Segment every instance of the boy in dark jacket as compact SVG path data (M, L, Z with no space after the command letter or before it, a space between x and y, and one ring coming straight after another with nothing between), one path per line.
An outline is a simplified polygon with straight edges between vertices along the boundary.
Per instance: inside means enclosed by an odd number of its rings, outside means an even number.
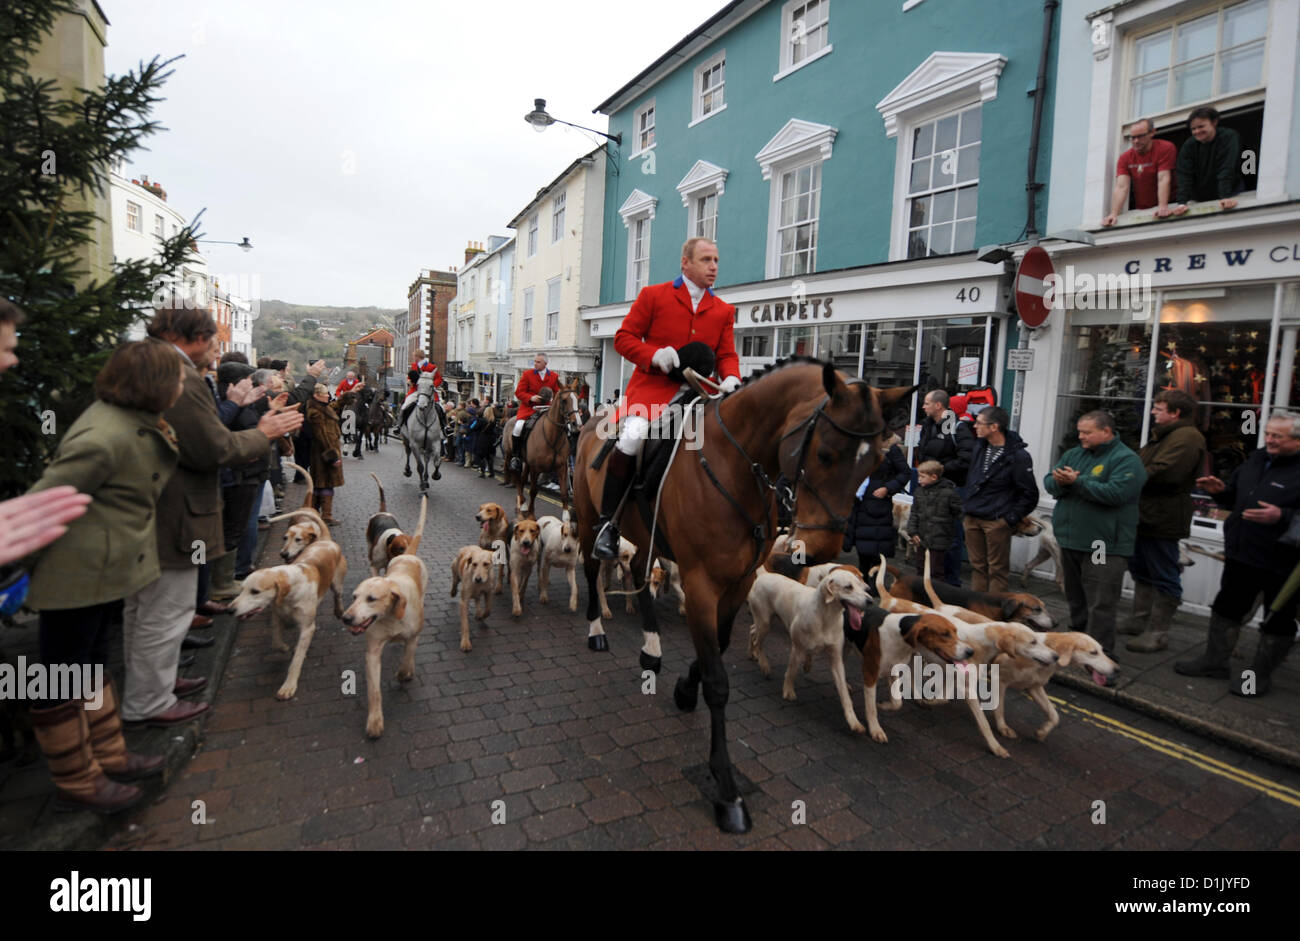
M1005 592L1008 588L1011 540L1017 525L1037 507L1039 491L1034 475L1031 457L1021 437L1008 428L1009 416L1005 410L995 405L980 410L975 422L975 433L978 439L967 481L965 500L965 524L966 543L972 570L972 588L978 591Z
M876 470L858 486L843 545L844 551L856 550L859 556L859 566L864 574L872 567L878 565L881 553L890 558L894 555L897 537L893 517L893 496L903 490L910 481L911 475L897 436L893 436L884 444L885 454Z
M918 466L918 483L906 531L914 545L921 549L916 562L918 574L924 574L926 553L932 553L931 568L935 568L942 556L955 543L957 530L961 522L963 506L955 484L950 480L943 478L943 464L929 459Z
M975 443L975 439L970 422L960 420L957 414L949 408L951 403L949 395L943 389L934 389L927 393L923 401L924 419L921 426L919 446L915 454L915 461L936 460L943 464L945 478L951 480L963 496ZM935 577L955 586L959 585L963 543L963 531L959 527L956 539L943 557L943 564L935 569Z

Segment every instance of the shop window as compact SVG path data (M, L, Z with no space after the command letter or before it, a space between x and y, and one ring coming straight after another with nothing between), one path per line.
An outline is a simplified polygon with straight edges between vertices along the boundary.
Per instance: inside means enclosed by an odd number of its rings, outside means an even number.
M964 393L982 384L992 371L986 360L985 335L988 317L966 317L923 323L919 380L922 390L940 388L952 395ZM997 349L998 324L995 319L990 336L989 349Z
M836 368L852 376L858 375L863 329L863 324L859 323L822 325L818 328L817 349L817 359L832 362Z
M755 332L751 331L745 333L741 338L741 356L759 358L771 356L772 347L772 331Z
M862 377L871 385L882 388L912 384L916 365L917 321L877 322L864 324L864 341L865 347Z
M812 327L789 327L777 329L776 348L776 354L778 358L785 358L793 355L806 356L811 354L812 346Z

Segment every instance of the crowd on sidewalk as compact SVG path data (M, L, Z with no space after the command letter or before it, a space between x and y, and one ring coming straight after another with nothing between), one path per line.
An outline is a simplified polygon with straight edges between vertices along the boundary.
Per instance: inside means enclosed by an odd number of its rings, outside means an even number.
M1042 479L1042 489L1053 498L1052 531L1059 548L1071 630L1088 632L1116 662L1117 635L1134 635L1125 649L1143 654L1162 650L1182 598L1179 542L1190 534L1196 488L1226 510L1224 572L1213 604L1205 653L1173 667L1183 675L1228 678L1228 659L1261 594L1267 612L1251 667L1228 685L1238 695L1267 694L1273 673L1293 644L1300 581L1300 414L1274 410L1265 426L1264 445L1225 481L1209 473L1205 439L1195 425L1199 403L1184 391L1162 390L1154 398L1150 439L1138 454L1118 439L1114 417L1104 410L1087 411L1076 419L1077 446L1068 449ZM1009 426L1009 415L997 405L957 403L941 388L926 393L912 469L896 435L884 444L884 460L856 491L843 549L856 550L864 573L876 565L880 556L895 557L899 533L894 496L910 491L911 503L903 535L915 550L918 574L928 557L934 577L959 586L964 544L974 591L1007 592L1012 538L1038 506L1041 495L1026 442ZM1116 625L1125 572L1135 584L1132 617Z

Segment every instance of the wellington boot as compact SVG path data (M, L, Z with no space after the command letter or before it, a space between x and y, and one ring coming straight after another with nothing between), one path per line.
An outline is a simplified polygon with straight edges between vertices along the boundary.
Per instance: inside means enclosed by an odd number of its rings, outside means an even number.
M1206 651L1194 660L1176 662L1173 669L1181 675L1226 678L1228 674L1228 661L1239 637L1240 624L1236 621L1212 612L1207 636Z
M1173 618L1180 604L1180 599L1157 591L1149 612L1147 630L1140 636L1129 642L1126 647L1129 651L1146 653L1157 652L1166 648L1168 632Z
M333 518L332 514L333 494L319 496L320 510L320 514L324 522L328 525L332 526L339 525L339 521Z
M1230 681L1229 688L1232 693L1241 696L1263 696L1271 690L1271 674L1282 662L1294 643L1294 639L1277 635L1267 634L1260 632L1254 658L1250 670L1242 671L1243 675Z
M242 582L235 579L234 574L237 558L236 552L230 551L210 563L211 575L211 582L209 597L216 601L228 601L239 596L242 590Z
M130 781L160 773L163 769L164 760L163 756L142 756L128 751L123 734L114 687L111 681L106 681L99 709L90 709L90 700L85 700L85 708L93 754L104 773L117 780Z
M1143 581L1135 580L1132 614L1128 620L1117 628L1117 633L1123 635L1141 635L1147 628L1147 624L1157 592L1154 585Z
M113 813L135 805L144 794L139 788L110 780L95 759L90 741L88 721L81 701L73 700L52 708L31 710L33 728L38 742L47 759L57 794L54 806L58 811L89 810L100 813Z

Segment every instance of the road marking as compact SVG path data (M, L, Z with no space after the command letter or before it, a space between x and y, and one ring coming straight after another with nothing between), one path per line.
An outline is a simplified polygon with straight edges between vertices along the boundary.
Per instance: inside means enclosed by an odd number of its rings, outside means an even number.
M1261 792L1290 805L1300 808L1300 791L1200 753L1188 747L1134 727L1115 719L1093 712L1053 696L1051 700L1062 710L1079 714L1084 721L1116 734L1130 738L1151 749L1189 763L1204 770Z

